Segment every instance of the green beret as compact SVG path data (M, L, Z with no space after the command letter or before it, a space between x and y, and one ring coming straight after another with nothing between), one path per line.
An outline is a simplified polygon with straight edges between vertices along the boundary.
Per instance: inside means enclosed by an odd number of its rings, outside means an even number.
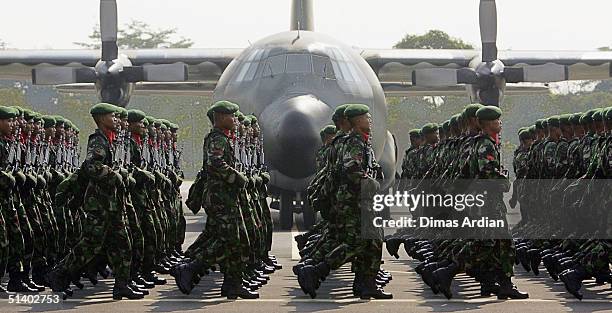
M44 122L44 128L48 128L55 127L56 123L56 120L52 116L46 115L42 117L42 118Z
M529 127L522 127L517 130L517 134L519 134L523 131L527 129Z
M154 126L156 120L157 119L151 116L146 116L146 118L145 118L147 121L148 125L153 126Z
M524 129L520 132L519 133L519 138L520 140L524 140L531 139L531 134L528 129Z
M176 131L180 128L178 124L174 123L171 123L170 127L169 127L171 131Z
M445 121L442 125L442 129L446 132L449 132L450 130L450 120Z
M145 118L146 120L146 114L142 111L133 109L128 111L128 122L131 123L139 122L144 120Z
M592 115L593 112L591 111L586 111L580 118L580 122L582 125L589 124L593 122Z
M552 116L547 119L547 120L549 127L560 127L560 117L558 116Z
M543 121L544 120L540 119L536 121L534 126L535 126L536 129L542 130L544 129L543 124L542 126Z
M250 126L251 124L251 119L247 116L243 116L242 124L245 126Z
M149 120L145 117L142 121L144 126L147 127L149 126Z
M65 127L70 129L75 130L76 128L75 124L71 121L70 120L66 120L65 125Z
M532 136L534 136L536 131L536 127L537 126L533 125L528 128L530 129L528 129Z
M29 109L24 109L23 112L24 118L26 121L30 121L33 120L37 113Z
M170 128L171 122L166 119L160 119L161 123L164 125L168 128Z
M120 112L118 107L112 104L106 103L100 103L95 105L90 109L90 113L92 116L109 114L114 113L118 113Z
M612 121L612 107L608 107L606 111L605 112L605 116L608 121Z
M241 122L245 119L245 118L244 114L242 112L238 111L237 112L236 110L235 115L240 123Z
M118 112L120 120L121 119L127 119L128 117L128 110L122 107L117 107Z
M336 122L342 119L343 118L345 118L344 114L346 107L347 109L348 104L344 104L339 106L338 105L335 110L332 117L332 121Z
M7 119L15 118L19 116L19 112L17 109L10 107L0 106L0 119L4 120Z
M59 115L54 115L53 118L54 118L56 122L55 126L58 127L63 127L64 123L65 123L66 119Z
M326 135L335 135L336 133L336 127L333 125L328 125L323 128L322 128L320 132L320 136L322 140L324 139Z
M44 116L41 113L35 112L33 119L33 121L38 123L39 122L43 122L42 117Z
M438 130L439 128L438 124L434 123L430 123L426 124L422 127L421 132L424 135L432 133Z
M420 137L421 137L421 130L419 129L413 129L409 131L409 137L413 138Z
M583 114L584 113L576 113L572 114L569 120L572 125L580 125L580 119Z
M452 116L450 120L450 126L451 128L456 127L458 127L460 116L460 114L456 114Z
M344 113L345 118L349 119L363 115L368 113L370 108L366 105L362 104L350 104L345 108Z
M239 106L237 104L227 101L219 101L215 103L209 108L215 113L229 114L233 114L235 113L239 110Z
M24 113L24 109L22 107L18 106L11 106L11 108L17 110L17 114L18 116L22 116Z
M475 117L476 117L476 112L484 106L480 104L468 104L464 109L464 115L466 118Z
M596 122L603 121L604 118L602 114L602 110L598 109L597 111L596 109L592 116L593 121L598 121Z
M564 114L560 116L559 115L560 124L562 125L571 126L571 122L570 119L572 116L572 114Z
M213 122L214 124L214 111L211 109L213 108L209 108L206 114L208 118L212 125Z
M166 131L164 130L168 130L168 128L165 124L161 123L159 127L160 129Z
M502 110L499 108L495 106L484 106L482 107L476 111L476 117L480 120L495 120L500 118L502 114Z
M257 124L258 121L256 116L252 114L251 114L247 116L251 119L251 123L253 124Z
M544 129L548 128L549 124L548 126L548 119L544 119L542 122L542 126Z
M163 121L162 123L161 119L155 119L153 123L154 126L158 128L161 128L159 127L163 126Z

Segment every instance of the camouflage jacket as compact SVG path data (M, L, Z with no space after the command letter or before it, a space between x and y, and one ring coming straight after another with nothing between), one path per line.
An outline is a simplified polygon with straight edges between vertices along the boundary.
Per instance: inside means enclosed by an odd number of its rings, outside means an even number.
M514 172L517 179L526 178L528 171L528 165L529 149L519 147L514 153L513 166Z
M5 170L10 164L9 165L10 144L7 139L0 138L0 170Z
M231 143L231 139L220 128L213 128L206 138L204 144L204 162L203 167L206 174L211 182L214 181L230 184L234 183L239 172L234 167L236 163L234 149Z
M569 159L568 155L569 145L568 141L564 138L561 138L557 144L557 148L555 154L556 163L556 167L554 173L554 178L560 179L565 176L569 168Z
M316 172L320 171L325 165L327 152L330 147L330 145L323 145L316 153Z
M89 138L86 156L81 168L81 173L85 175L88 178L95 181L104 181L113 174L113 169L114 151L108 137L103 132L97 129Z
M411 179L415 178L417 163L418 162L417 157L417 153L418 149L412 146L405 151L405 155L402 164L402 173L401 178L407 179Z

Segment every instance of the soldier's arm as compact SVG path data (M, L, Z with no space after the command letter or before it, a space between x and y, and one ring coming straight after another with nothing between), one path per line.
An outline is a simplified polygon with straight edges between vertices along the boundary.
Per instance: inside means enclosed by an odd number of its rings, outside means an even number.
M499 158L497 156L497 152L495 148L493 143L487 140L482 140L479 144L477 150L478 176L480 178L486 179L499 178L506 178L501 172L501 167Z
M365 173L364 163L365 161L365 150L363 145L352 145L346 149L342 159L343 169L350 183L355 185L359 185L362 179L366 176Z
M82 165L82 171L88 178L96 180L102 180L114 174L111 168L104 164L105 160L109 157L111 157L107 155L107 144L101 136L92 136L89 141L87 149L87 154L85 159Z
M224 157L226 152L230 149L228 138L218 137L213 139L212 139L206 152L207 158L207 168L210 175L231 184L236 181L236 177L241 174L231 165L226 162Z

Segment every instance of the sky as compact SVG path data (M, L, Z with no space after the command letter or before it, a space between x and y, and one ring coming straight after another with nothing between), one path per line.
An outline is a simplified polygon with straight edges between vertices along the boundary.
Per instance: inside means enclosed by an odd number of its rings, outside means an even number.
M478 23L478 0L315 0L315 31L326 33L350 45L365 48L390 48L407 33L421 34L431 29L439 29L475 45L480 46ZM177 28L180 35L193 40L196 48L241 48L268 35L288 30L289 26L291 0L118 0L120 24L135 20L144 21L157 28ZM502 49L525 50L593 50L602 46L612 46L609 15L612 10L612 0L498 0L498 47ZM72 43L87 40L99 18L99 0L20 0L16 1L3 1L2 7L3 15L0 21L0 39L8 43L9 48L30 49L49 49L79 48Z

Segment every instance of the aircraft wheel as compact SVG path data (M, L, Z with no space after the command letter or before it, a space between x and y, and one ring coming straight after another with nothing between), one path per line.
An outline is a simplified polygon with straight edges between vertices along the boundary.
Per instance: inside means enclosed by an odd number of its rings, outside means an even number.
M293 206L291 202L293 198L287 194L281 194L280 199L280 225L282 230L291 230L293 226Z

